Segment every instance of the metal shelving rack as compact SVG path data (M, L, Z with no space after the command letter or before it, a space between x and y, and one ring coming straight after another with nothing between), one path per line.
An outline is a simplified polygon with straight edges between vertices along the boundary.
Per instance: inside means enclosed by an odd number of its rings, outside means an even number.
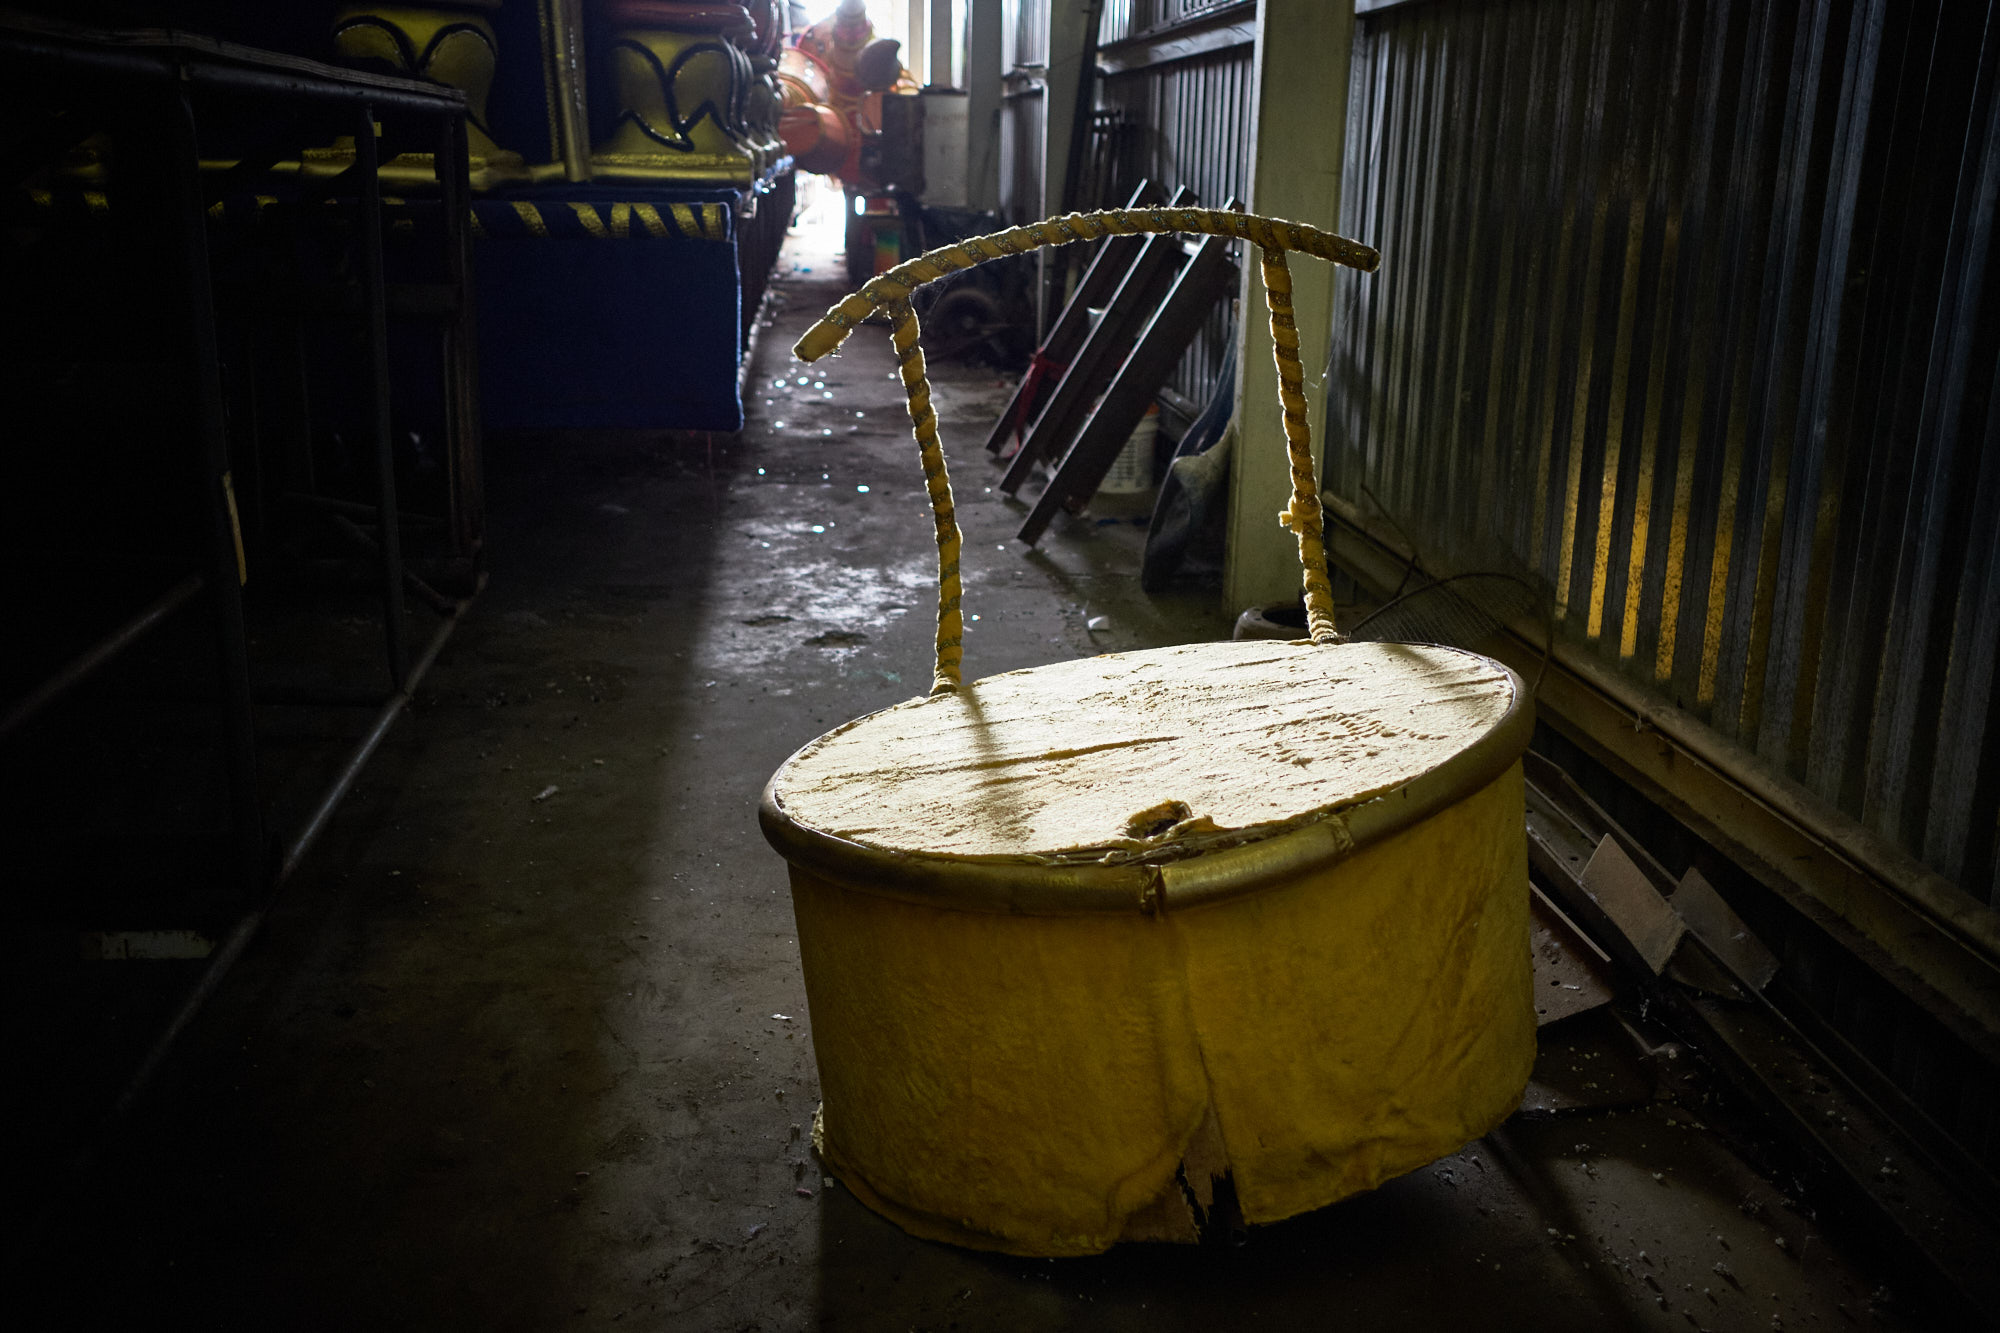
M0 15L0 157L14 209L41 209L56 230L69 223L102 228L106 268L120 263L110 244L136 245L145 256L131 321L166 349L174 391L158 413L160 439L186 454L172 464L190 506L166 527L185 536L138 562L168 586L133 614L97 616L95 633L38 639L41 671L29 679L18 656L0 701L0 752L90 709L104 676L201 610L214 673L200 686L213 730L203 740L225 769L227 836L215 839L214 894L202 927L212 944L205 966L121 1082L109 1112L123 1112L259 927L277 889L296 870L405 706L482 582L480 456L470 278L470 210L464 97L451 88L351 71L181 33L91 31ZM371 718L296 822L276 828L257 712L276 697L255 682L244 588L252 566L281 583L283 559L246 551L244 512L255 510L258 532L317 533L345 545L345 574L372 582L379 602L385 685L311 689L282 703L371 705ZM283 318L342 350L356 370L333 405L354 428L328 445L309 418L282 429L232 405L256 358L231 363L224 348L242 311ZM414 514L398 496L410 467L397 417L415 393L444 441L443 480L431 479L435 514ZM248 250L267 247L264 275L288 262L287 244L300 254L298 280L266 290L231 288L226 272ZM380 166L429 162L436 180L414 201L385 198ZM346 497L314 486L314 456L334 446L353 458ZM413 375L390 330L411 323L428 329L436 356ZM443 541L447 554L426 579L405 555L406 533ZM0 470L58 466L9 447L0 431ZM92 607L130 604L129 588L96 588L80 600ZM407 596L435 613L434 625L413 635ZM81 479L80 488L143 484L104 474ZM251 218L249 240L227 226L234 213ZM90 167L91 144L113 145Z

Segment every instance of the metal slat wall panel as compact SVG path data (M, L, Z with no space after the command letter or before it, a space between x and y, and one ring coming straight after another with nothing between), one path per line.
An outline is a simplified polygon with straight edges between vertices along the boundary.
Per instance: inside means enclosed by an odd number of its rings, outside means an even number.
M1402 528L1440 569L1506 569L1541 581L1565 635L1988 901L1995 899L2000 779L1992 668L2000 633L2000 266L1988 240L2000 199L2000 48L1992 6L1971 0L1442 0L1363 14L1356 31L1341 228L1384 251L1380 273L1339 276L1327 399L1329 488ZM1123 94L1136 119L1168 96L1150 85ZM1120 22L1144 21L1149 0L1128 0Z
M1004 102L1001 126L1001 153L1002 171L1000 212L1010 224L1024 225L1041 217L1043 185L1042 178L1046 104L1042 89L1029 92L1009 95Z
M1239 0L1103 0L1100 18L1100 43L1105 45L1139 35L1165 29L1237 3Z
M1943 730L1954 720L1940 711L1942 684L1950 662L1954 604L1974 543L1991 544L1994 531L1968 532L1967 524L1984 442L1984 393L1996 355L1996 312L1990 299L1991 234L1996 184L1996 48L1990 44L1978 70L1953 209L1942 299L1937 303L1933 345L1908 504L1907 535L1899 552L1888 633L1891 642L1922 636L1934 650L1881 676L1875 708L1887 723L1872 733L1864 811L1881 830L1913 845L1923 839L1932 789L1928 782Z
M1126 128L1125 150L1117 169L1098 182L1098 197L1085 201L1088 206L1112 206L1123 199L1140 177L1160 182L1169 192L1185 184L1211 207L1247 195L1247 150L1251 114L1252 46L1246 44L1106 75L1100 84L1099 113L1112 112ZM1200 403L1210 395L1233 329L1228 310L1217 307L1168 381L1171 389ZM1157 0L1136 0L1144 19L1160 4L1193 15L1217 6ZM1112 40L1113 5L1106 5L1103 40Z
M1815 273L1794 438L1794 481L1787 496L1772 615L1772 642L1767 687L1780 703L1761 712L1757 748L1767 759L1796 772L1807 768L1811 718L1800 707L1810 701L1812 691L1800 689L1801 672L1819 657L1827 624L1832 544L1828 520L1806 502L1825 490L1838 495L1843 489L1851 415L1843 401L1857 373L1853 360L1857 340L1840 336L1852 307L1847 294L1856 238L1870 235L1878 215L1875 192L1864 190L1870 99L1843 95L1828 168L1820 253ZM1884 57L1880 25L1866 24L1849 43L1841 76L1845 89L1872 89ZM1828 421L1817 425L1809 404L1828 403Z
M1005 28L1008 43L1004 56L1009 68L1030 65L1046 65L1049 53L1050 0L1006 0L1010 11Z
M1045 124L1047 112L1046 68L1049 54L1049 0L1004 0L1002 67L1007 71L1000 119L1000 212L1010 223L1023 224L1036 220L1042 213Z
M1102 45L1132 37L1150 24L1142 17L1151 6L1150 0L1102 0L1099 24L1099 40Z

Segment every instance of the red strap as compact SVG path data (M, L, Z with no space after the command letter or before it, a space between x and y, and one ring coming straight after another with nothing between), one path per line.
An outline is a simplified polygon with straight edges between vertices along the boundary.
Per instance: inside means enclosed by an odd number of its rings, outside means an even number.
M1058 378L1067 370L1067 364L1047 358L1039 348L1032 356L1020 393L1015 398L1013 418L1006 427L1016 436L1017 442L1024 442L1024 435L1030 410L1044 381Z

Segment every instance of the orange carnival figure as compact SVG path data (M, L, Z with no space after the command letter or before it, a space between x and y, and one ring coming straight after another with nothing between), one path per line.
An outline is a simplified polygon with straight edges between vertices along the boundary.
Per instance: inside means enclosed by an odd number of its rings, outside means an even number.
M837 177L851 187L861 188L860 158L863 135L881 129L881 94L887 90L916 91L916 82L900 62L900 42L876 38L863 0L844 0L832 16L798 33L795 43L783 52L778 77L784 103L779 134L801 170Z

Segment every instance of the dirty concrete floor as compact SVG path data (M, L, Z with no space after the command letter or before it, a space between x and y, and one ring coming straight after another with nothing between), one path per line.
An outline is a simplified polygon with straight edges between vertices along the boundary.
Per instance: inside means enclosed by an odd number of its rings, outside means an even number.
M811 1036L783 870L754 822L761 785L792 749L839 722L915 694L927 683L933 569L925 502L884 335L865 328L840 359L803 369L786 352L802 325L837 296L838 259L794 250L749 376L750 427L739 437L547 436L490 442L492 583L276 912L74 1202L55 1255L29 1287L35 1326L353 1329L1001 1329L1305 1328L1740 1329L1908 1326L1878 1272L1753 1169L1604 1011L1547 1034L1537 1113L1371 1194L1215 1248L1129 1247L1099 1259L1034 1263L914 1241L824 1178L803 1137L817 1100ZM999 473L977 446L1007 390L991 373L940 368L938 397L966 529L967 667L978 675L1109 649L1222 636L1229 622L1205 589L1155 600L1137 592L1138 527L1065 517L1035 551L1011 540L1022 509L991 491Z

